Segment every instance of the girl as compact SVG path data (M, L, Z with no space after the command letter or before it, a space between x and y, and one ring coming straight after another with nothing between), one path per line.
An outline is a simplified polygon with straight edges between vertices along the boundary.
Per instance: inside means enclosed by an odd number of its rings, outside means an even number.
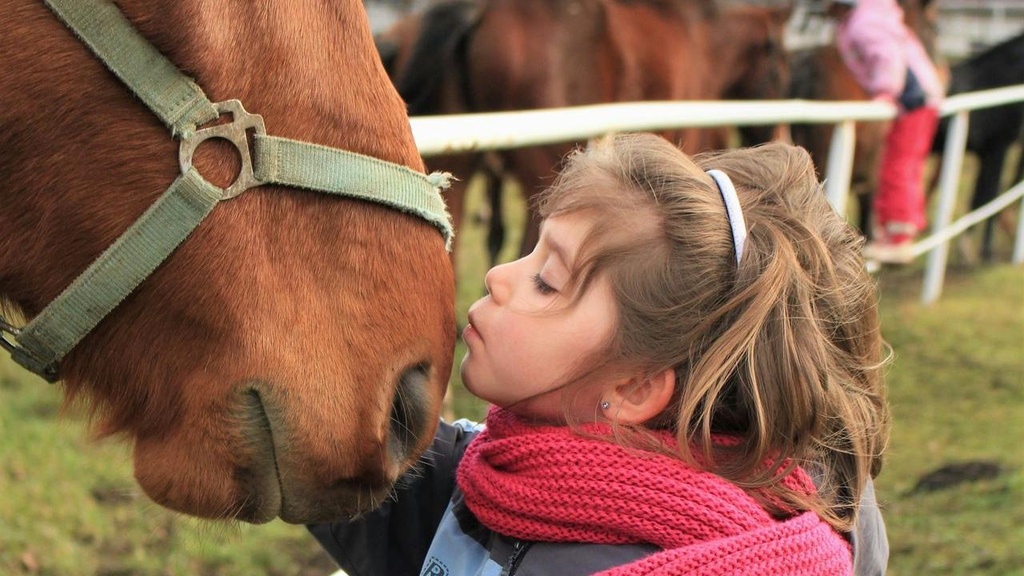
M871 233L874 240L864 249L867 258L889 263L908 263L913 257L912 245L916 235L926 227L924 180L925 166L939 122L939 109L945 90L938 71L918 37L905 25L903 11L896 0L830 0L827 4L828 14L836 20L835 34L837 48L856 81L873 99L897 105L897 114L889 127L879 169L879 180L873 208L877 226Z
M623 135L574 154L539 206L544 220L540 242L530 256L493 268L484 279L489 294L471 307L464 337L468 350L460 370L469 391L494 405L484 429L443 423L423 464L376 513L352 523L315 526L311 529L350 575L578 574L850 574L857 556L858 573L883 573L888 548L869 480L879 469L889 421L882 379L882 348L873 287L859 255L861 239L827 204L808 154L800 148L779 144L700 157L694 162L663 139L650 135Z

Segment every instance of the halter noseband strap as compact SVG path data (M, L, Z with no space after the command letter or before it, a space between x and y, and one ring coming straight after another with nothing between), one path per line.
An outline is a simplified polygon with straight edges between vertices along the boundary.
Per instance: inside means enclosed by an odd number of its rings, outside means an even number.
M213 104L198 86L140 35L110 0L44 0L48 6L171 130L172 135L182 139L179 160L182 172L163 195L84 272L21 330L0 318L0 346L8 350L16 362L52 382L59 379L59 361L147 277L198 226L219 202L233 197L250 188L266 184L276 184L373 201L421 217L440 230L449 249L453 232L440 189L448 186L449 174L425 175L403 166L353 152L266 135L261 116L247 113L237 99ZM225 191L209 183L191 167L191 154L203 140L213 137L228 139L236 145L242 158L242 173ZM233 122L199 128L229 111ZM246 131L254 131L254 154L250 155Z

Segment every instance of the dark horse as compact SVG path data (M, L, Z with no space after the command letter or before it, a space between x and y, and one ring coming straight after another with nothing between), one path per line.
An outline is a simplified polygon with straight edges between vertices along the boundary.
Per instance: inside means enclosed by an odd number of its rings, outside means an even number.
M1000 106L970 111L966 149L976 155L979 163L970 206L973 211L996 198L1001 188L1001 182L1008 150L1016 143L1024 143L1024 101ZM1024 32L952 66L949 95L1015 85L1024 84ZM991 259L993 255L993 219L988 219L983 227L982 258ZM945 117L940 124L933 145L933 152L942 154L950 121ZM1014 183L1021 181L1024 159L1023 155L1017 167Z
M465 73L465 46L477 21L481 3L476 0L440 0L421 12L413 12L400 19L391 27L375 37L377 48L389 76L406 102L410 116L468 113L472 111L468 102L470 90ZM456 228L462 222L465 190L471 176L478 174L483 177L490 202L491 213L488 246L493 265L504 240L501 194L503 182L503 169L500 158L495 153L469 153L433 156L428 160L431 168L456 175L458 179L445 192L446 202ZM452 258L457 254L453 248Z
M782 38L791 7L769 7L688 0L489 0L444 2L425 14L416 30L419 40L411 44L413 51L395 73L395 84L410 106L410 114L526 110L614 102L658 100L782 99L788 85L788 64ZM567 143L502 151L499 155L504 173L520 182L527 199L543 188L564 157L577 143ZM728 143L722 130L686 129L665 134L689 152L722 147ZM428 159L431 168L445 167L465 176L480 163L481 155ZM537 240L538 224L531 210L520 252L528 252ZM461 215L463 187L452 186L448 202L457 223ZM775 127L745 128L745 137L752 141L770 141Z
M218 206L162 264L65 356L60 368L67 396L88 401L101 433L122 435L133 442L135 477L148 494L161 505L202 517L303 523L348 517L378 504L431 440L451 366L455 335L452 270L441 233L426 221L379 204L264 184ZM177 144L159 120L39 0L2 0L0 46L0 230L0 300L9 320L14 311L30 321L160 196L180 173ZM215 101L237 99L264 118L268 134L344 149L402 165L407 173L424 171L402 102L377 59L366 15L358 0L294 0L259 4L240 0L119 1L116 5L136 30ZM202 176L220 187L232 182L240 164L237 149L219 140L200 146L193 162ZM97 0L88 6L113 6Z

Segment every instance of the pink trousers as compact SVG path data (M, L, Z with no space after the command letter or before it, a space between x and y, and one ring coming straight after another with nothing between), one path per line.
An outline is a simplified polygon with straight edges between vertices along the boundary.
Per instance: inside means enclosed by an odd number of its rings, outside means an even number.
M926 106L904 114L894 119L887 137L880 168L879 185L874 201L875 217L883 233L913 236L915 232L925 229L927 222L925 212L924 171L927 159L939 120L937 108Z

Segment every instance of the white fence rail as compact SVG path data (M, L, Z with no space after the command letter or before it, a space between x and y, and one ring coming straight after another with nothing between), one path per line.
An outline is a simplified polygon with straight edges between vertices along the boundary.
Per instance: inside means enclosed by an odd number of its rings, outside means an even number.
M896 109L887 104L868 102L823 102L799 100L782 101L732 102L685 101L621 103L541 110L421 117L411 118L412 130L421 154L426 157L444 154L505 149L571 141L581 141L612 132L649 131L689 127L756 125L783 123L835 123L826 178L826 194L838 212L845 215L852 166L855 122L893 118ZM988 204L954 221L953 217L965 149L969 111L1024 101L1024 84L1005 88L951 96L942 104L941 115L953 115L943 156L939 197L931 223L931 234L914 244L914 256L928 254L922 291L922 302L933 303L941 294L950 240L956 235L1024 196L1024 182L1017 184ZM1023 202L1015 238L1012 260L1016 265L1024 262L1024 206Z

